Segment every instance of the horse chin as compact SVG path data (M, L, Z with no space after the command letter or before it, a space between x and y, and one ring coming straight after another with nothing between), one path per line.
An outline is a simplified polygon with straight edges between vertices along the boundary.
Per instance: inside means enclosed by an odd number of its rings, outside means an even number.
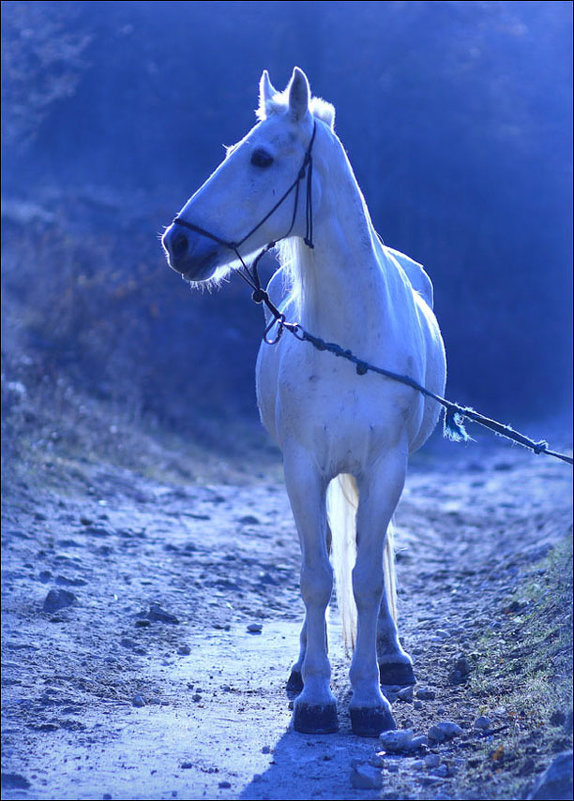
M184 261L180 261L174 269L182 275L183 280L191 284L197 284L210 281L214 276L220 267L224 264L225 260L220 253L214 252L200 259L194 258L189 258Z

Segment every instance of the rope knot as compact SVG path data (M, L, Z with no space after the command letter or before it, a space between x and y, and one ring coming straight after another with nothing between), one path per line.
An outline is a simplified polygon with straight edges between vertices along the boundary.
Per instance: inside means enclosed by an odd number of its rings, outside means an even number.
M267 292L261 288L255 288L252 293L252 298L255 303L259 304L265 301L268 297Z

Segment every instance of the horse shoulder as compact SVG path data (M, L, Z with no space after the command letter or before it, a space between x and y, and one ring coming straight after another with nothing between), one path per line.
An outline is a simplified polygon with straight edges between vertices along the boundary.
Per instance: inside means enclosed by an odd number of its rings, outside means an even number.
M433 307L433 287L431 279L424 269L422 265L401 252L389 247L385 247L387 253L395 259L406 274L413 289L421 295L432 310Z

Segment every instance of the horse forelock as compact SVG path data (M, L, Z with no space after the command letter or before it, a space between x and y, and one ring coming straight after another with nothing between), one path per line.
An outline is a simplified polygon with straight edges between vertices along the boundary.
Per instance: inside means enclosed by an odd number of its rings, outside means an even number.
M263 121L276 114L280 114L286 112L289 106L289 97L288 88L282 92L277 93L270 99L265 100L261 97L259 106L256 111L256 115L259 121ZM312 115L317 119L325 123L332 129L334 129L335 115L335 109L333 105L319 97L312 97L310 101L309 108Z

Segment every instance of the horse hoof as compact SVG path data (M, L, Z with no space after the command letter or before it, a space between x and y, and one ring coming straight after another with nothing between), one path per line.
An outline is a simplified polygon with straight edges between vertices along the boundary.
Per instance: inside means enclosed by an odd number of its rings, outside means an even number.
M396 729L396 724L392 714L386 707L376 708L365 707L363 708L350 708L350 714L353 733L358 736L367 737L377 737L384 731Z
M388 663L388 664L379 664L380 684L384 686L408 686L416 684L416 680L412 665L409 663Z
M323 734L338 732L338 725L336 704L318 705L317 706L304 703L299 703L294 706L293 726L296 731L308 734Z
M287 683L286 688L286 693L289 698L292 699L296 698L302 691L304 685L302 677L301 672L296 670L292 670Z

